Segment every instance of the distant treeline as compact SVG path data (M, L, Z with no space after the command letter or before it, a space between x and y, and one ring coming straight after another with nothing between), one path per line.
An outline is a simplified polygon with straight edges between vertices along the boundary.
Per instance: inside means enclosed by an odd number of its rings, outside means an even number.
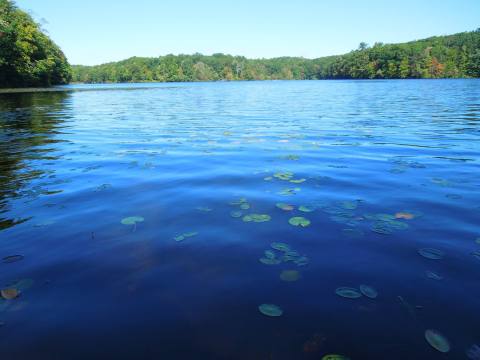
M17 8L12 0L0 0L0 87L46 86L69 83L71 76L71 69L66 58L58 46L49 39L41 30L39 25L26 13Z
M169 82L231 80L303 79L366 79L449 78L480 77L480 28L475 31L436 37L399 44L388 44L376 43L371 47L362 42L358 49L347 54L313 59L286 57L270 59L248 59L244 57L219 54L205 56L201 54L187 55L169 55L156 58L145 58L135 57L122 61L95 66L73 66L73 81L88 83L119 82L143 82L150 81Z

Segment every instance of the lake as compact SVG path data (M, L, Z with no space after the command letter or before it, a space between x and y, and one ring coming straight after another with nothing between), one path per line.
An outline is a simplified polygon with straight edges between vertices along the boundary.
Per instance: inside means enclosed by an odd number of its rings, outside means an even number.
M97 85L72 85L59 91L0 95L0 279L2 288L0 304L0 348L4 359L320 359L332 353L353 359L480 359L480 275L480 80L402 80L396 81L288 81Z

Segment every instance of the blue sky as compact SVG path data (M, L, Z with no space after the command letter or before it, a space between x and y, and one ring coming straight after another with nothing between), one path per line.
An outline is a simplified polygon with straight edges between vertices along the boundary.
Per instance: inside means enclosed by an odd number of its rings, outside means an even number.
M377 41L388 43L409 41L435 35L443 35L480 28L480 0L337 0L293 0L289 1L275 0L137 0L83 0L79 1L61 0L17 0L17 5L27 10L39 21L47 20L43 26L54 40L64 51L71 63L89 65L124 59L133 56L158 56L168 54L189 54L197 52L208 54L219 52L256 58L283 56L301 56L311 58L348 52L357 47L361 40L371 44Z

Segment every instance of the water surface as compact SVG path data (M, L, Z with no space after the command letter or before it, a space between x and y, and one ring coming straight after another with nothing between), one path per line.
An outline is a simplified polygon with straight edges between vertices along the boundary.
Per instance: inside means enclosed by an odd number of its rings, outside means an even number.
M18 261L0 263L1 288L18 288L20 296L12 300L0 300L0 348L4 359L319 359L328 354L341 354L352 359L465 359L467 349L480 341L480 216L480 82L476 80L404 81L294 81L88 86L67 87L73 91L0 95L0 258L22 254ZM435 329L448 339L452 350L444 355L429 345L424 336L426 329ZM376 289L378 297L343 298L335 293L338 287L358 288L362 284ZM268 317L259 311L260 304L274 304L283 310L282 317ZM437 260L422 257L418 250L431 248L441 255ZM289 219L301 216L311 223L306 227L290 225ZM273 242L286 243L293 252L287 253L270 248ZM282 281L281 273L292 269L293 279ZM129 216L144 220L129 226Z

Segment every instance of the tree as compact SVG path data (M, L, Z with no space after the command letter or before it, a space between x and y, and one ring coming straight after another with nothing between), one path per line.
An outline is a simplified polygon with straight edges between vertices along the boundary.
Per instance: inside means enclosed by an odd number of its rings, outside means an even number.
M71 76L71 69L64 54L56 44L44 34L37 23L27 14L16 7L13 1L7 0L0 0L0 87L37 86L45 86L69 83Z

